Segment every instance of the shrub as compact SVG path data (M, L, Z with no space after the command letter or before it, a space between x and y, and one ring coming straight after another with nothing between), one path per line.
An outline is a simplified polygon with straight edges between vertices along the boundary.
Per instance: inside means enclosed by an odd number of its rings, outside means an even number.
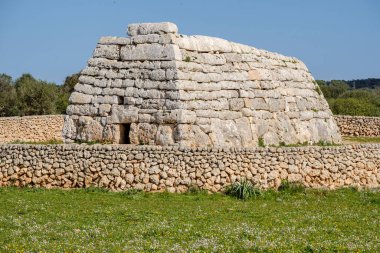
M258 146L261 147L265 147L264 139L261 137L259 137L258 140Z
M278 191L286 193L304 193L305 191L305 186L299 182L290 182L286 180L284 180L283 182L282 180L280 187L279 185Z
M367 101L368 100L353 98L340 98L336 99L333 106L332 105L332 110L334 114L348 115L357 116L380 116L380 109L373 104Z
M225 192L228 195L244 200L248 199L254 196L258 196L261 195L261 191L253 186L251 182L245 179L243 179L239 182L234 182L232 185L228 186Z
M208 191L204 189L199 188L197 185L191 185L188 189L186 193L186 194L195 195L199 195L197 194L203 195L207 195L208 193Z

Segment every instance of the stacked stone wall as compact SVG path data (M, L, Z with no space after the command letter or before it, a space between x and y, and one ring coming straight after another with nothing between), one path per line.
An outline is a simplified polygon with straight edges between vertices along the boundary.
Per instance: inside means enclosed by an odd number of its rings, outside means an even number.
M4 117L0 118L0 143L8 143L16 141L45 141L54 139L57 140L62 140L62 131L64 124L64 115L42 115L38 116L10 117ZM338 126L340 131L343 136L380 136L380 117L350 116L334 115L334 118ZM211 104L209 108L213 107Z
M37 141L59 140L63 141L62 135L62 131L64 123L64 115L42 115L40 116L9 117L0 117L0 143L8 143L18 141L29 141L33 142Z
M183 192L193 185L214 192L222 191L226 186L237 180L244 178L251 180L257 186L263 188L277 188L283 180L300 182L308 187L319 188L333 188L353 186L370 188L379 187L380 179L380 144L351 145L330 147L319 147L315 146L305 147L265 148L237 149L233 148L217 149L200 148L194 149L183 149L174 147L118 145L83 145L72 144L68 145L0 145L0 186L33 186L51 188L103 187L115 190L139 189L147 191L158 191Z
M376 117L354 116L347 116L335 115L334 117L340 130L341 136L371 136L373 137L380 136L380 117Z

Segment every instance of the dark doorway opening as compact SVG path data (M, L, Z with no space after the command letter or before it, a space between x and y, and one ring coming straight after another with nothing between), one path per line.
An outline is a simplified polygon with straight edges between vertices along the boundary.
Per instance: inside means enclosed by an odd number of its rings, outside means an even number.
M130 141L130 135L129 137L130 131L130 124L120 124L120 135L119 144L131 144Z

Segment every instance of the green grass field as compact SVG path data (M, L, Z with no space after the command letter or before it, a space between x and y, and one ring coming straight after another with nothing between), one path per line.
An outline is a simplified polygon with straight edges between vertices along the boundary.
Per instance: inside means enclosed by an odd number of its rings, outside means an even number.
M350 137L346 136L347 137L343 137L343 141L349 143L380 143L380 137L353 137L355 136Z
M106 192L98 189L76 190L55 190L0 188L0 252L197 252L376 252L380 252L380 192L358 191L351 189L333 191L311 190L296 192L265 192L260 196L244 201L220 194L198 194L140 193L128 192L120 193Z

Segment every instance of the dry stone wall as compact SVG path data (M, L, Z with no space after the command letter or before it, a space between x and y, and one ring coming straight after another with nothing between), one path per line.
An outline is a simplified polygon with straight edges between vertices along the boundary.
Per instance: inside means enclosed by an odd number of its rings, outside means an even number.
M349 116L335 115L334 117L340 130L341 135L346 136L371 136L373 137L380 136L380 117L376 117L354 116Z
M194 148L199 147L257 147L260 141L268 145L304 143L314 143L320 141L340 143L341 138L337 127L327 103L310 73L304 64L297 59L216 38L204 36L189 36L178 34L177 25L170 23L145 23L128 26L129 37L101 37L87 66L83 71L71 97L65 122L64 135L68 143L77 140L110 140L116 143L123 143L123 136L127 133L129 143L134 144L145 144ZM130 124L126 132L122 124Z
M56 140L63 140L62 136L62 132L64 121L64 115L43 115L41 116L35 116L13 117L0 117L0 143L8 143L16 141L46 141L55 139Z
M72 188L93 186L109 188L113 190L141 189L147 191L160 191L181 192L185 191L191 186L196 186L213 192L222 191L224 187L237 180L244 178L251 180L256 186L263 188L277 188L282 180L301 182L307 187L322 188L333 188L353 186L370 188L379 187L380 179L380 144L353 145L329 147L318 147L254 148L244 149L226 148L222 149L212 148L203 148L191 149L174 147L118 145L71 145L0 145L0 186L24 186Z

